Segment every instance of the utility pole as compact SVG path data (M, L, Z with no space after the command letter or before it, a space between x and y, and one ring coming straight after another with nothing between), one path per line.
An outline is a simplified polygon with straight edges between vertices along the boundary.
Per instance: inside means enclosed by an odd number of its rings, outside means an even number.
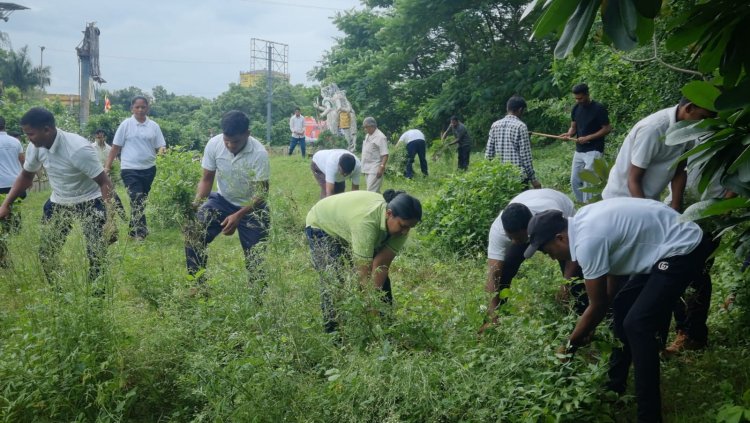
M44 91L43 69L43 53L46 47L44 46L40 46L40 69L39 73L40 81L40 88Z
M80 96L79 119L80 128L84 128L89 117L91 96L90 85L91 80L101 84L107 82L100 76L99 61L99 38L100 32L93 22L87 24L84 34L84 38L80 45L76 49L80 64L79 87Z
M266 135L266 140L269 146L271 142L272 126L272 85L273 81L272 68L272 51L273 47L270 43L267 47L267 58L268 62L267 65L267 114L266 118L267 122Z

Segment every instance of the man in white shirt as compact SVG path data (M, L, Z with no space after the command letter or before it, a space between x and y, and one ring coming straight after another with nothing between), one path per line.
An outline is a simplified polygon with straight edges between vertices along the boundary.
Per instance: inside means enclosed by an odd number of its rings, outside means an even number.
M313 155L311 165L311 169L314 176L320 187L320 199L333 195L341 193L345 191L345 181L348 176L351 180L351 190L354 191L359 189L361 171L362 166L358 158L347 150L343 149L333 149L329 150L320 150Z
M288 155L291 156L296 145L299 145L302 157L306 158L305 129L305 118L301 115L299 107L295 108L294 113L290 118L289 125L291 136Z
M485 290L492 295L487 312L491 321L484 324L480 330L480 334L492 323L497 323L498 317L495 310L506 301L500 298L500 294L503 289L510 288L511 283L525 259L523 255L528 246L527 227L529 222L534 215L547 210L560 210L565 218L575 215L574 203L564 194L551 189L526 190L512 199L507 207L501 211L491 226L488 242L488 274ZM560 263L563 276L569 279L580 276L580 269L574 263L562 261ZM583 304L579 306L585 309L585 296L577 295L577 299ZM581 287L575 290L580 291Z
M623 347L614 350L610 361L609 388L618 393L624 393L630 361L634 362L638 421L661 421L659 350L663 348L668 329L673 305L692 280L700 278L708 259L715 247L697 224L682 221L679 213L659 201L645 199L617 198L599 202L581 208L575 216L567 219L558 211L547 211L533 216L528 227L530 244L524 255L528 258L539 249L554 259L577 261L582 268L589 304L570 336L567 346L561 348L557 352L572 354L576 348L589 342L597 325L603 320L611 303L614 314L614 331L623 343ZM621 277L632 276L620 289Z
M44 204L42 229L39 254L44 272L50 282L54 280L57 254L71 228L73 221L80 221L86 239L89 262L89 280L94 281L100 276L102 264L106 254L106 242L115 232L110 209L112 186L111 181L103 169L91 144L81 136L56 129L54 115L44 108L32 108L20 119L22 129L30 141L23 169L16 179L11 190L0 207L0 219L5 219L9 216L12 203L23 191L32 186L35 174L44 166L47 172L52 190L51 198Z
M714 113L698 106L683 98L677 106L661 110L639 121L631 130L623 142L602 194L603 199L619 197L647 198L655 200L659 200L666 186L671 183L672 197L671 206L676 210L681 210L683 197L687 178L684 161L674 166L676 160L691 147L691 143L669 146L664 143L663 138L670 126L682 120L699 120L711 117Z
M383 133L377 128L377 124L374 118L370 117L366 117L363 122L364 129L367 134L364 139L362 149L362 172L365 176L367 185L367 191L380 192L383 180L383 176L388 159L388 144L387 139Z
M413 164L418 154L421 171L424 176L428 176L428 167L426 157L426 146L425 135L419 129L410 129L403 133L399 139L398 144L403 142L406 144L407 152L407 161L405 173L405 177L411 179L414 173L413 168Z
M107 160L112 148L106 141L106 132L102 129L97 129L94 136L95 140L92 144L95 148L98 157L103 166L106 166Z
M166 150L166 142L158 124L147 117L149 106L148 99L142 96L135 96L131 103L132 117L124 120L119 126L114 136L112 148L104 168L109 173L113 161L119 154L121 163L121 176L130 197L131 212L130 237L136 240L142 240L148 235L148 231L144 208L152 184L156 174L156 161L157 151L163 154Z
M0 116L0 194L8 194L15 180L20 173L24 162L24 155L23 148L19 140L7 134L5 127L5 119ZM7 259L7 248L6 239L9 233L15 232L18 228L20 224L19 215L14 216L0 221L0 268L8 267L10 263ZM25 198L26 194L24 191L19 197Z
M185 250L188 273L194 275L206 267L207 259L206 246L220 234L231 236L237 231L244 251L246 268L259 293L265 285L265 275L262 269L262 259L257 244L267 238L270 223L266 202L269 185L270 169L268 155L263 145L249 134L249 118L244 113L234 110L224 114L221 123L223 133L210 139L205 147L202 161L203 175L198 184L194 205L198 210L196 216L199 227L191 228L186 236ZM210 192L216 179L219 192Z

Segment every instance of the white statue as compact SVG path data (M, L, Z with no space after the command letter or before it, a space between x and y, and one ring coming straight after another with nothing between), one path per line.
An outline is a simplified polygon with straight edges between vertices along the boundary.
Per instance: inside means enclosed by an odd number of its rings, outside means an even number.
M329 85L321 88L322 103L319 103L317 98L314 105L326 119L326 126L332 133L343 135L347 141L349 151L355 151L357 130L355 113L346 97L346 92L339 89L335 82Z

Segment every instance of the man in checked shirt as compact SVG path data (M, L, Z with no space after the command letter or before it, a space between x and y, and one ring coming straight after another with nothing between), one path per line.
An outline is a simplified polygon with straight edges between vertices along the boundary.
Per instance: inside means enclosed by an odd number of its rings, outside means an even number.
M507 115L494 123L491 127L485 153L485 158L491 159L497 156L504 162L510 162L521 169L524 182L536 189L541 188L541 184L537 181L532 161L529 133L526 124L520 119L527 107L524 98L514 95L506 103Z

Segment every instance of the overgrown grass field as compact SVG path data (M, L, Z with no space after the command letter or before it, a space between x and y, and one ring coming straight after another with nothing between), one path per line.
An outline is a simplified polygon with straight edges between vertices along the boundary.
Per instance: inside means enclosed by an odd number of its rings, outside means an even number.
M526 422L632 421L636 410L632 395L617 399L603 393L608 353L613 341L603 325L593 346L584 348L571 363L561 364L553 352L566 338L576 319L569 309L553 300L561 279L555 263L539 254L521 268L498 326L478 338L477 331L485 317L485 255L443 249L417 228L391 269L395 304L380 317L370 312L377 299L349 284L340 307L343 322L340 341L323 333L319 304L318 277L311 265L304 231L304 216L317 199L318 189L305 159L272 155L271 195L272 229L267 248L268 289L260 296L248 287L238 237L219 237L209 248L209 264L206 274L211 295L206 298L191 296L186 275L182 235L178 228L157 226L160 210L151 208L151 235L142 243L129 240L121 223L120 240L109 248L106 297L90 296L84 242L78 228L61 247L60 287L49 286L43 277L37 256L41 208L49 192L32 193L22 206L23 227L10 241L12 267L0 273L0 421L61 421L416 422L491 421ZM728 313L718 306L741 278L735 258L723 253L714 268L714 303L710 320L711 344L707 351L686 354L663 364L662 384L667 422L716 422L719 411L731 404L742 408L742 394L750 388L750 358L746 315L741 300ZM444 184L454 177L454 162L430 162L430 177L411 180L389 173L384 188L404 189L425 202L434 201ZM541 184L566 191L571 147L559 143L534 151ZM471 157L475 166L483 158L477 154Z

